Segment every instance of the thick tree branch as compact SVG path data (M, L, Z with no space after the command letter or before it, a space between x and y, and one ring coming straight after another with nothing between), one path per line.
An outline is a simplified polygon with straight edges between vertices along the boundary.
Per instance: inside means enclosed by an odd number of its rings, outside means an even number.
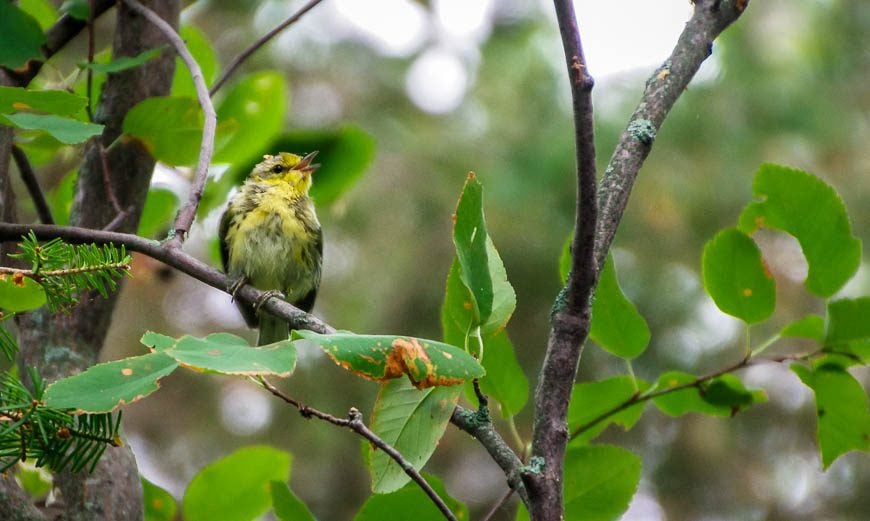
M696 0L693 15L685 26L671 55L653 74L647 81L643 95L615 149L602 179L598 204L600 216L596 232L595 257L599 266L603 265L629 199L630 193L638 172L651 150L656 134L678 98L684 91L704 61L712 52L713 40L741 15L750 0Z
M204 119L200 151L188 200L179 211L174 226L174 235L169 243L178 248L186 237L194 220L199 203L202 197L207 178L209 165L213 154L216 125L216 114L200 67L187 48L183 40L174 29L152 10L144 6L136 0L122 0L126 5L143 16L158 28L180 56L189 70L195 87L199 103L203 111Z
M240 65L263 46L270 41L281 32L296 22L305 14L323 0L311 0L287 19L264 35L243 51L238 56L233 59L210 89L209 94L213 96L237 69Z
M457 521L456 517L443 500L415 468L393 447L384 441L365 424L362 418L362 414L355 408L351 408L347 418L339 418L306 405L280 391L263 377L254 380L275 396L298 409L299 413L306 418L313 417L331 423L336 426L348 428L363 437L378 449L384 452L400 466L403 470L426 494L448 520Z
M551 330L546 353L535 394L535 414L533 430L531 465L524 469L522 477L528 491L530 511L534 520L561 520L563 515L562 488L564 455L568 437L566 418L568 403L583 345L588 335L590 322L590 300L597 278L598 271L594 256L594 238L597 216L596 178L593 115L591 95L594 82L588 71L573 6L572 0L555 0L555 8L567 64L573 103L577 188L575 219L575 232L571 247L572 268L567 281L554 306Z

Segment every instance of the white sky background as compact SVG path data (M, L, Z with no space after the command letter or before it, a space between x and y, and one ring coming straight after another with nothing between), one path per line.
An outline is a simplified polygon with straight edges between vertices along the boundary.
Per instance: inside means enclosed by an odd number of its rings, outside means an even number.
M478 59L477 47L491 32L494 15L498 13L527 11L535 6L519 0L433 0L431 12L411 0L379 0L368 2L356 0L337 0L331 3L331 16L340 28L341 37L361 41L384 55L403 57L416 56L406 76L406 94L422 110L436 114L449 113L460 105L473 79ZM618 73L657 66L669 55L678 35L691 14L691 4L686 0L617 0L606 2L594 0L576 0L575 4L585 53L591 74L599 81ZM549 15L555 28L555 19L550 1L538 0L537 8Z

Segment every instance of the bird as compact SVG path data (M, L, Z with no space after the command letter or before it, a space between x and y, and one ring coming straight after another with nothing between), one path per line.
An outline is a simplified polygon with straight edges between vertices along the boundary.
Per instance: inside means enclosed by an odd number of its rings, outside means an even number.
M229 289L233 296L246 283L266 292L254 305L234 299L241 313L249 327L259 327L258 347L288 339L289 327L287 322L259 309L268 298L277 295L305 312L310 312L314 304L321 281L323 250L323 235L309 191L312 185L312 175L321 165L312 163L318 152L301 156L287 152L281 152L275 155L266 155L252 170L236 194L231 197L222 216L219 229L220 253L224 271L234 282Z

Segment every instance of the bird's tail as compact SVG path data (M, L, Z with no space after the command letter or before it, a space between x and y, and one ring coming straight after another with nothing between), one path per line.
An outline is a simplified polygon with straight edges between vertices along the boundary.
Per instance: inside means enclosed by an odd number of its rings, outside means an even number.
M259 333L257 345L262 346L288 339L289 335L289 326L287 322L272 315L266 312L261 312L259 318Z

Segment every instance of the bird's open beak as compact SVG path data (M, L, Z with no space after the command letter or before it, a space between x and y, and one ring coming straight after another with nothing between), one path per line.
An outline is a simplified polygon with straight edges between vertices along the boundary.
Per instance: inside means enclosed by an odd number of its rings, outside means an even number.
M318 154L318 150L310 153L303 157L300 161L295 167L295 169L301 171L309 173L309 174L314 172L320 168L321 164L311 164L314 159Z

